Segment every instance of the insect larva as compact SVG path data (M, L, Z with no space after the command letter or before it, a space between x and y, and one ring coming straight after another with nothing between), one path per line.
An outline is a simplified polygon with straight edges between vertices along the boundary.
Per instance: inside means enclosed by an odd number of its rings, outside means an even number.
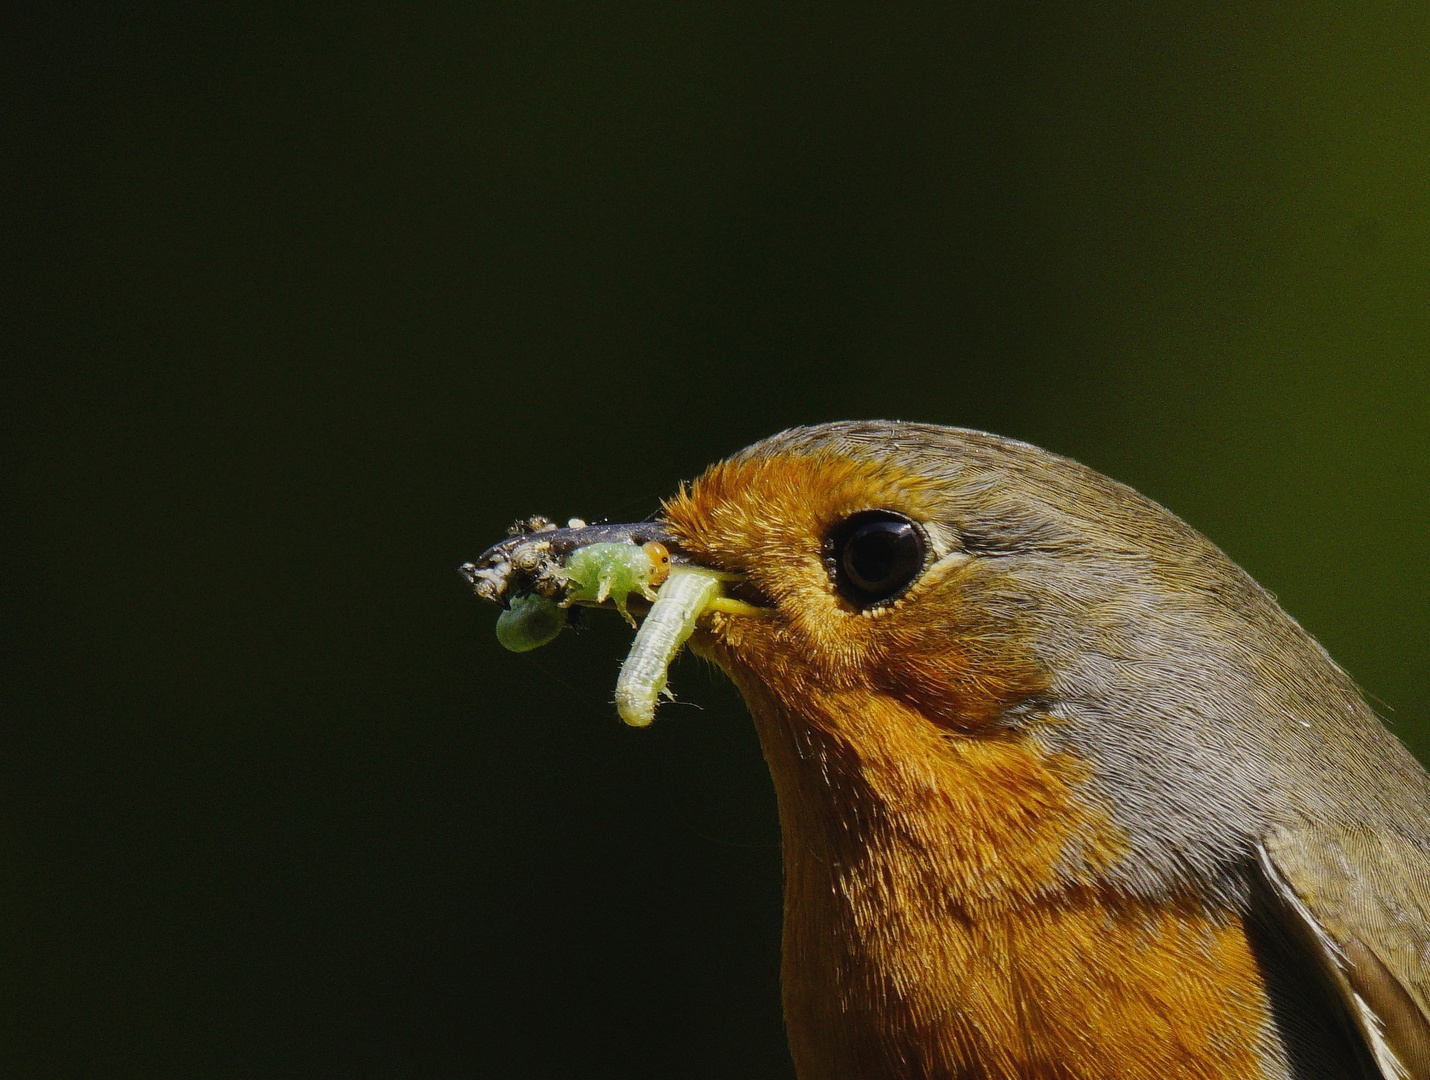
M666 689L669 666L694 629L696 620L722 588L721 577L713 572L696 568L673 567L640 628L622 667L615 691L615 701L619 715L626 724L637 727L647 726L653 721L657 697Z
M669 554L663 544L652 542L642 546L618 543L596 543L578 549L569 556L564 567L566 579L566 603L600 604L609 599L627 622L634 626L635 621L626 608L630 594L636 593L651 601L656 599L655 587L664 581L669 569Z
M508 609L502 611L497 620L496 635L500 644L512 652L526 652L546 644L555 638L566 624L567 612L554 601L546 597L534 593L513 598Z

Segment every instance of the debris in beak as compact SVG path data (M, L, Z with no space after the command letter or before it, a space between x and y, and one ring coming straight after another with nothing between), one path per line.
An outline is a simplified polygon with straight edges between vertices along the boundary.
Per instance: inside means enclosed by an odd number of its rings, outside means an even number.
M642 727L651 724L659 696L673 697L667 686L668 669L704 613L711 610L742 614L764 611L723 595L723 583L735 576L692 564L671 547L673 539L660 524L586 526L573 519L572 528L558 529L541 517L514 526L510 539L489 549L478 561L459 568L480 597L505 605L495 627L499 642L510 651L525 652L547 644L561 632L571 606L612 606L633 626L637 625L627 606L633 595L652 603L622 667L615 693L617 712L628 725Z

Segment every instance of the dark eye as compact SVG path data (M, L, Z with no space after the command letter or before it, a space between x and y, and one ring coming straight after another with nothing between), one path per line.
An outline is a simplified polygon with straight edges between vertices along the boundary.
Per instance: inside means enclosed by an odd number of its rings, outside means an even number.
M922 571L925 563L925 547L922 535L908 518L886 511L865 511L847 518L832 530L826 542L825 557L837 589L853 605L864 608L892 599L902 593Z

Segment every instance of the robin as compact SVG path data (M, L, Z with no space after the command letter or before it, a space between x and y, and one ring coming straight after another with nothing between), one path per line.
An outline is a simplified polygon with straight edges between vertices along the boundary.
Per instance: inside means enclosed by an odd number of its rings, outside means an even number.
M661 522L599 527L601 540L660 546L676 567L703 568L726 582L724 600L695 615L691 647L730 674L751 711L777 793L784 859L783 1001L793 1058L801 1080L912 1080L924 1078L1430 1080L1430 776L1380 724L1350 679L1268 593L1205 538L1159 505L1080 464L1023 443L969 430L886 421L789 429L716 465L666 503ZM510 564L519 536L467 568L482 595L523 588ZM592 529L546 530L542 548L554 559L590 540Z

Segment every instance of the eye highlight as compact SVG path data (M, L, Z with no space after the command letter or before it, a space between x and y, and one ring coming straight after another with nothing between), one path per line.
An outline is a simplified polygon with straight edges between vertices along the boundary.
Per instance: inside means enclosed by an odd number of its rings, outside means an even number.
M871 510L851 515L832 529L825 543L825 560L836 588L842 596L857 608L864 609L892 600L904 592L923 570L926 562L926 545L921 533L909 518L889 511Z

